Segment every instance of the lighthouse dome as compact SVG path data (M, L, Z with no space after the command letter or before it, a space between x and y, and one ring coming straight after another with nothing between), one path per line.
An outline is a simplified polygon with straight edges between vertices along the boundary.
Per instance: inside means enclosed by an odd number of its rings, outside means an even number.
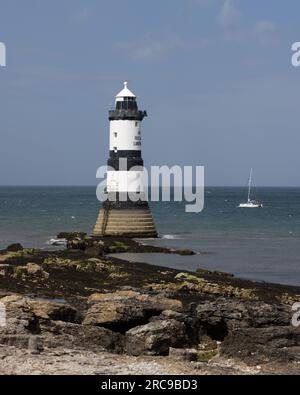
M124 83L124 87L116 96L116 101L123 101L125 97L126 98L136 98L136 97L128 88L128 83L126 80Z

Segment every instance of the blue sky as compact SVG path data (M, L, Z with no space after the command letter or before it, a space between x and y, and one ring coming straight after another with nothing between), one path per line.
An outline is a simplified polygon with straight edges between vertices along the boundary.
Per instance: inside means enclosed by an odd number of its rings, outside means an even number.
M143 123L143 155L147 165L205 165L206 185L245 185L250 167L254 168L256 185L300 185L299 170L300 166L299 99L300 68L291 66L291 44L300 40L299 16L300 4L297 0L156 0L151 1L123 0L105 1L97 0L0 0L0 40L7 46L7 68L0 67L0 185L94 185L97 167L106 163L108 152L108 128L107 111L116 93L121 89L123 80L129 80L129 86L138 96L141 109L147 109L149 116Z

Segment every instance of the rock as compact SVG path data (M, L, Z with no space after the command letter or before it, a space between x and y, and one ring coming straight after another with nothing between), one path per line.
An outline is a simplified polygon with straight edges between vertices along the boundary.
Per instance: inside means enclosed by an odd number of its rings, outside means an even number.
M21 251L23 250L23 246L21 244L17 243L13 244L12 244L7 247L6 250L10 252L16 252Z
M33 263L27 263L27 272L31 274L35 274L39 273L43 271L41 267L41 266L37 265L39 264Z
M12 294L14 295L9 295L4 297L0 299L0 303L1 303L5 306L7 319L8 318L21 319L25 319L27 320L33 317L33 314L31 310L30 306L28 302L28 299L20 295Z
M112 302L96 303L91 306L87 312L85 318L83 322L84 325L92 325L103 326L111 328L120 331L124 331L130 327L137 325L144 321L145 317L144 312L142 306L136 304L129 300L130 301L116 301Z
M180 301L163 297L139 293L134 291L129 290L127 291L118 291L114 293L100 294L101 293L93 294L89 297L88 302L91 306L87 312L83 323L86 325L96 325L103 326L123 332L134 326L146 323L151 316L158 315L165 310L171 310L178 311L182 310L182 304Z
M16 279L20 280L25 281L28 276L27 266L16 266L14 267L13 268L13 272L12 270L11 276L15 279Z
M177 249L179 250L175 250L176 254L178 254L182 256L196 255L194 254L196 253L192 250L186 249Z
M102 272L107 271L108 268L106 264L99 259L95 258L91 258L86 261L81 261L77 264L76 265L76 269L77 271L86 272Z
M0 264L0 276L5 276L10 272L11 266L8 264Z
M31 336L29 337L28 346L28 352L31 354L38 354L40 353L40 349L39 345L38 338L37 336Z
M76 268L77 265L80 264L80 261L77 261L66 258L56 257L49 257L44 259L43 264L46 266L51 265L49 266L60 268L68 268L66 269L72 268L70 269Z
M257 328L275 326L286 326L290 324L291 316L290 307L282 304L269 304L258 301L244 301L233 299L228 299L220 298L211 302L205 302L198 304L196 311L196 315L202 326L213 339L219 340L223 340L230 331L243 328L252 327Z
M173 360L192 361L197 361L198 357L198 351L195 349L190 349L176 348L170 347L169 350L169 357L173 359Z
M41 330L43 337L43 343L44 347L51 348L67 347L71 349L78 348L98 352L104 350L104 349L112 352L121 353L124 349L124 336L102 327L91 326L87 326L59 321L43 321L41 324Z
M59 303L47 301L37 300L30 300L29 303L33 313L37 318L42 319L51 320L58 321L56 320L67 322L77 322L78 318L77 317L77 311L69 305L65 303Z
M130 355L138 356L143 354L148 355L167 355L170 347L183 347L186 343L186 332L184 323L171 319L169 320L157 320L144 325L133 328L126 332L125 339L125 344L126 352Z
M26 298L18 295L10 295L0 299L0 303L1 303L5 306L6 316L6 325L1 327L0 328L0 344L10 345L17 347L27 348L28 344L29 336L35 334L39 332L39 324L37 319L33 313L28 302Z
M243 288L239 286L236 286L222 282L213 281L209 281L199 276L190 273L184 272L180 272L174 277L177 281L176 283L160 284L155 286L155 289L163 289L171 291L182 292L195 292L203 294L208 294L210 295L244 299L249 300L257 300L258 298L255 288Z
M77 318L77 311L66 303L59 303L41 300L37 300L28 298L18 295L10 295L0 299L0 302L3 303L6 308L6 313L8 318L21 319L27 319L34 318L50 320L59 320L69 322L76 322Z
M27 273L33 275L44 278L45 279L49 278L49 273L43 270L41 266L35 263L27 263L26 267L27 269Z
M130 250L130 246L126 244L123 242L118 241L114 241L113 243L106 248L107 252L112 253L117 253L126 252Z
M77 250L85 250L86 248L86 244L84 240L78 239L72 239L67 241L67 247L68 249Z
M187 317L183 314L177 311L169 310L164 310L159 317L161 317L163 319L175 319L179 321L185 321Z
M102 260L98 258L89 258L88 261L90 263L97 264L95 265L99 264L103 264Z
M96 245L85 249L85 254L90 257L94 257L96 258L101 255L103 254L103 248L100 246Z
M200 274L212 274L217 275L222 277L226 277L233 278L234 276L234 274L220 271L211 271L200 267L196 269L196 272Z
M38 353L41 349L41 342L45 348L69 347L71 349L75 347L97 351L103 350L107 350L115 352L122 352L124 348L124 336L118 333L115 333L107 329L93 326L85 326L78 323L77 312L72 307L65 303L57 303L23 297L19 295L10 295L0 299L0 302L6 306L7 325L0 328L0 344L8 345L26 349L31 353Z
M39 280L45 280L49 278L49 273L43 270L42 267L34 263L28 263L27 265L23 266L13 266L6 271L6 273L14 278L24 281L28 278L27 277L33 278L35 277Z
M87 234L83 232L62 232L57 235L58 240L59 239L64 239L68 240L68 241L76 238L81 239L83 239Z
M145 310L152 311L156 313L160 313L164 310L171 310L180 312L183 309L182 302L178 300L169 298L159 295L152 295L138 292L130 290L124 290L120 291L117 291L113 293L96 293L91 295L88 299L88 303L92 304L97 303L131 300L143 306Z
M244 328L233 331L226 337L220 348L221 355L228 357L238 358L251 365L255 364L268 362L271 360L275 360L283 362L294 361L300 361L299 345L300 343L300 327L296 328L291 326L281 327L268 326L270 327L258 328Z

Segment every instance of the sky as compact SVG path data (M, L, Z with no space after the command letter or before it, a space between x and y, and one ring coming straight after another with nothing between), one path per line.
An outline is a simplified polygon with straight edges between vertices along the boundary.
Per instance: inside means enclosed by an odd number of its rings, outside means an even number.
M0 0L0 41L6 45L6 67L0 67L0 185L96 185L96 168L105 164L108 156L108 110L124 80L128 80L130 89L137 95L140 109L148 111L148 117L142 122L143 156L146 165L205 165L205 185L245 185L250 168L254 167L254 177L256 186L300 186L299 170L300 166L299 95L300 69L291 65L291 45L300 39L300 0L138 0L25 0Z

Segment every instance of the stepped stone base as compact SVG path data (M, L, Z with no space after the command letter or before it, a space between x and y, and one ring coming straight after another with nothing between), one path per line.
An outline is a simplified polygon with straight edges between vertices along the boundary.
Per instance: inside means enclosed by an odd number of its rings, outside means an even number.
M124 209L120 208L112 208L108 209L104 207L101 208L93 233L98 236L113 236L153 238L151 237L157 237L155 226L150 209L146 206L141 208L128 208Z

